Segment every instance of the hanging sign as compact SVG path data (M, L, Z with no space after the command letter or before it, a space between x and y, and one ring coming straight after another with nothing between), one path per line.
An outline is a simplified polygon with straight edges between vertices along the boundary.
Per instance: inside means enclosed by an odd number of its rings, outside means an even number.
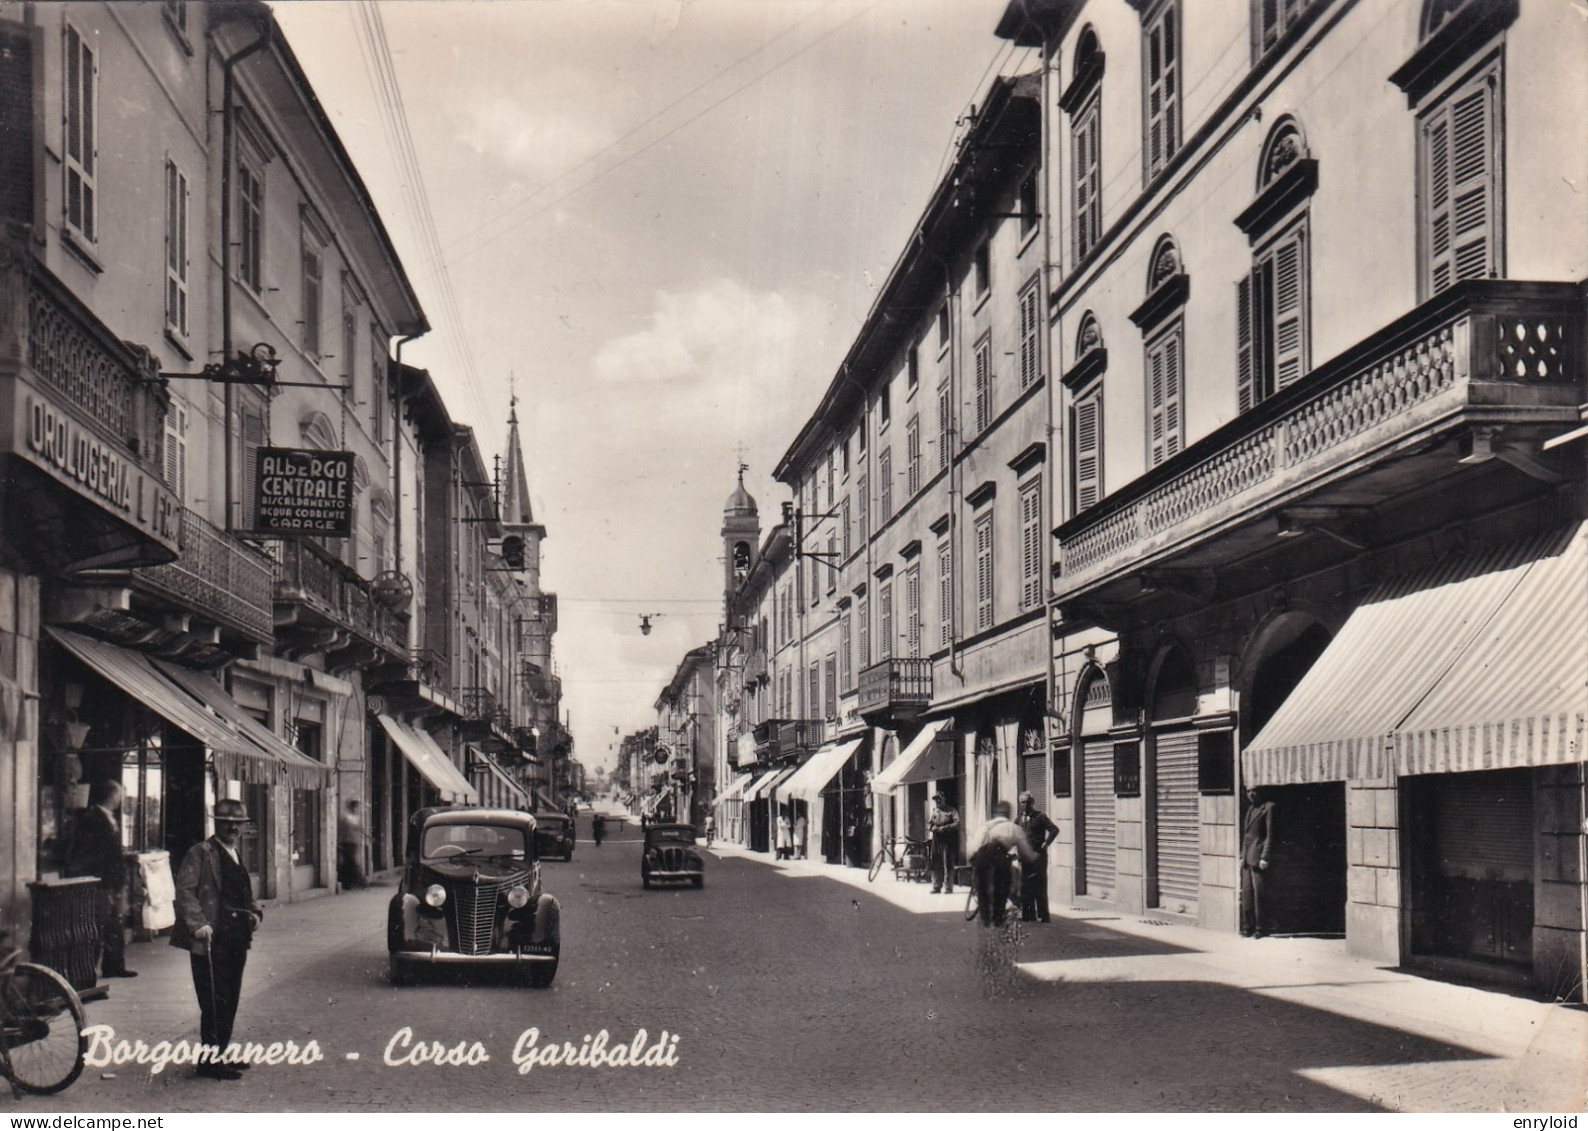
M277 536L311 535L325 537L347 537L351 535L354 455L348 452L262 447L256 450L255 477L255 533Z

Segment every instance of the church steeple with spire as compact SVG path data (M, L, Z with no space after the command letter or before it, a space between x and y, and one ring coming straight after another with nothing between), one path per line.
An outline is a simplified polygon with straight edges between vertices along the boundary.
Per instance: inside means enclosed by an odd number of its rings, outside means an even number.
M744 474L748 466L741 462L739 466L737 486L725 504L722 533L724 543L725 589L725 601L731 603L734 593L747 576L759 545L760 527L757 504L744 487Z
M509 428L502 478L500 506L502 524L507 539L518 538L523 541L523 571L530 575L528 580L532 590L539 590L540 545L546 534L545 527L535 520L527 479L527 473L523 457L516 408L516 393L510 397Z

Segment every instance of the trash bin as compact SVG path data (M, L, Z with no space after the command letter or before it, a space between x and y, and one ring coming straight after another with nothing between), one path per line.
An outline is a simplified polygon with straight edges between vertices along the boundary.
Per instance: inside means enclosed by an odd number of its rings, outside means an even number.
M96 963L99 946L98 902L99 880L93 876L68 879L29 882L33 908L30 952L32 961L49 967L62 974L75 989L81 991L92 989L96 983Z

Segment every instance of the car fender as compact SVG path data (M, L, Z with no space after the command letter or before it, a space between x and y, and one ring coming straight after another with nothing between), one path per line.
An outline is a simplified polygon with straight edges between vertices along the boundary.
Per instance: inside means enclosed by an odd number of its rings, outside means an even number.
M539 944L560 944L560 905L555 897L543 894L537 900L535 906L531 942Z
M417 896L409 893L400 896L400 906L395 899L392 906L392 926L395 927L399 914L401 919L401 942L409 947L420 946L427 948L433 945L448 946L449 942L445 916L421 913L422 903Z

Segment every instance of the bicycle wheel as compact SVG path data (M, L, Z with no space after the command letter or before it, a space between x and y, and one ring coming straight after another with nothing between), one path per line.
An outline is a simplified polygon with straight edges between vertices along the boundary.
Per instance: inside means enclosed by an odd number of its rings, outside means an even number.
M64 978L49 968L28 963L19 963L0 1003L0 1036L12 1083L21 1091L36 1094L53 1094L69 1086L83 1070L87 1040L83 1033L84 1015L80 999Z
M886 861L887 854L885 849L879 848L871 861L868 873L868 882L874 882Z
M966 921L974 921L978 916L980 911L976 888L973 883L968 889L965 917Z

